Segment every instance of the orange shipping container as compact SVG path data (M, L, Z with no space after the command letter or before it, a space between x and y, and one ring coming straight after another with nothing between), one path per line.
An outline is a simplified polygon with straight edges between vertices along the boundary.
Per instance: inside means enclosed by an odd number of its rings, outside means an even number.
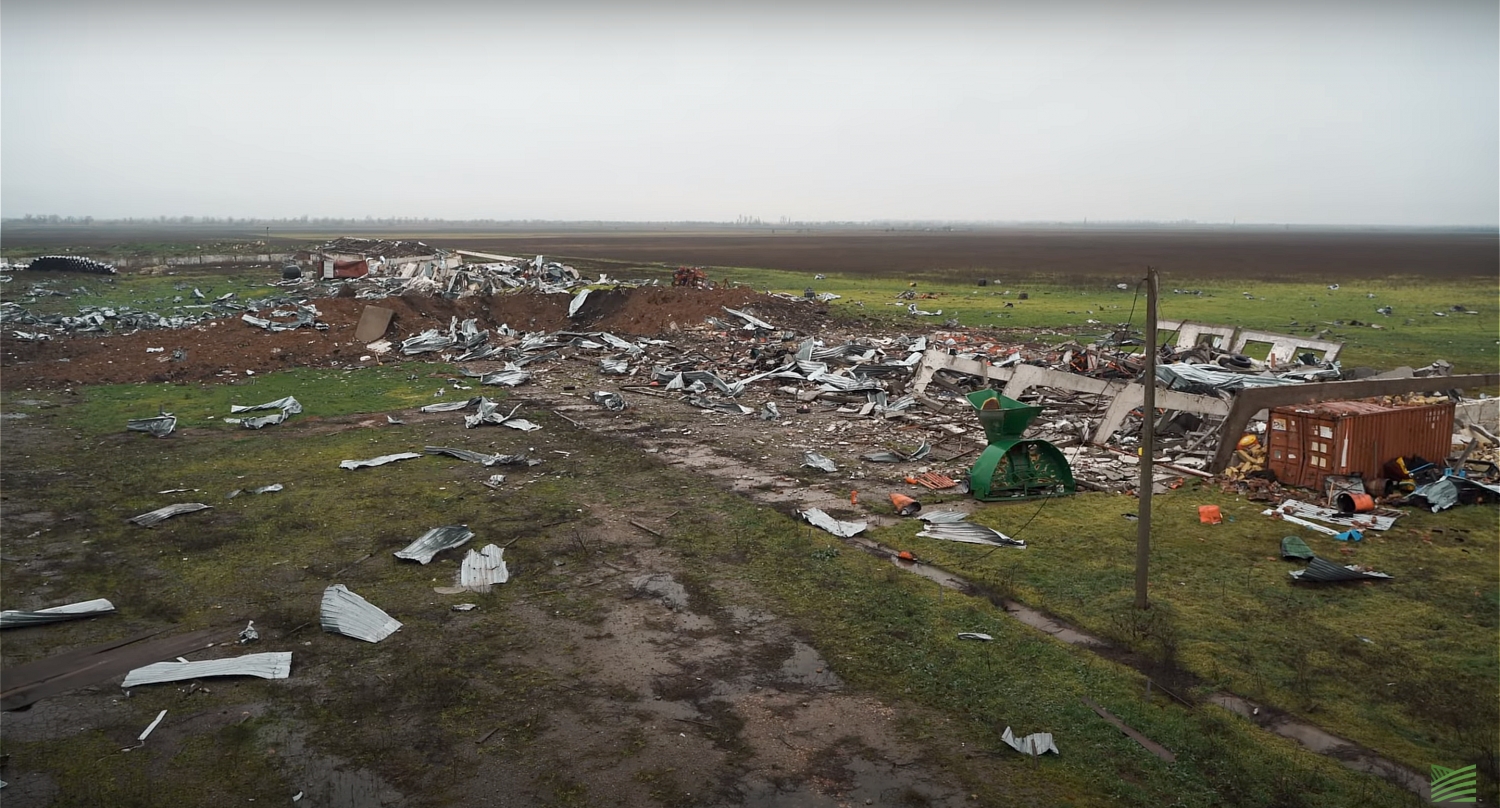
M1381 477L1384 464L1397 457L1418 456L1432 462L1445 461L1450 451L1455 407L1451 402L1433 405L1398 406L1358 401L1343 401L1272 409L1269 419L1267 468L1283 483L1306 488L1321 489L1325 476L1357 474L1368 480Z

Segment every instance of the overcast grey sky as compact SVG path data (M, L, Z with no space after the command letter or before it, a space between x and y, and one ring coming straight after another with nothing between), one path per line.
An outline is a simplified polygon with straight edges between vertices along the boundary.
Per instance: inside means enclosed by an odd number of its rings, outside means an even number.
M773 220L1165 220L1418 225L1496 225L1500 220L1500 16L1496 2L978 3L476 3L78 2L74 0L2 0L0 215L408 216L517 219L732 220L741 213Z

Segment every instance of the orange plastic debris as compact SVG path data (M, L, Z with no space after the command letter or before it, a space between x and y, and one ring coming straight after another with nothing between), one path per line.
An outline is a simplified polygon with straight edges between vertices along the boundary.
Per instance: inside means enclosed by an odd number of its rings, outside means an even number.
M858 503L857 496L858 498L858 490L852 490L850 496L850 501L851 505L857 505Z
M1222 523L1222 516L1219 506L1213 505L1203 505L1198 508L1200 523L1207 524L1218 524Z
M911 552L907 551L902 551L898 553L898 558L909 561L916 561L915 556Z

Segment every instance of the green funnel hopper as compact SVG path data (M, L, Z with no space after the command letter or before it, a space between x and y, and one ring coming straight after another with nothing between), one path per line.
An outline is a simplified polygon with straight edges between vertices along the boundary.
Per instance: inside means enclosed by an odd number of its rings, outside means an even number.
M967 396L985 430L988 445L971 469L970 486L975 498L985 501L1015 500L1075 493L1076 486L1066 459L1058 449L1044 440L1025 440L1022 436L1030 423L1044 410L1000 395L993 390L979 390Z

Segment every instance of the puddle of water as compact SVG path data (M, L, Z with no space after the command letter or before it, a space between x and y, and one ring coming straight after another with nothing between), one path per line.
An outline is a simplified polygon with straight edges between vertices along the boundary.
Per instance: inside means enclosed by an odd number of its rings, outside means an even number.
M278 757L286 762L287 781L292 788L303 792L303 799L297 804L334 808L378 808L401 805L404 801L401 794L367 769L350 767L338 758L322 755L309 750L301 733L277 727L268 729L262 738L279 752Z
M829 670L826 662L814 648L802 642L794 642L792 654L783 662L777 676L783 681L809 686L830 689L836 689L842 686L842 682L836 674Z

